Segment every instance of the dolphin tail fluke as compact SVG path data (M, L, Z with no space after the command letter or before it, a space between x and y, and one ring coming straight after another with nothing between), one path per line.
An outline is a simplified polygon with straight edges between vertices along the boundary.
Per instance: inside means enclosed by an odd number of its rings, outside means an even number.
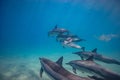
M42 78L43 71L44 71L42 67L41 66L40 73L40 77Z

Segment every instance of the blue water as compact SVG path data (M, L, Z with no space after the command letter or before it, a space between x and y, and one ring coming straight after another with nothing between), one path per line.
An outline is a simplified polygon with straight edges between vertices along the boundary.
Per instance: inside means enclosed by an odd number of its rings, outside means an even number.
M42 57L52 57L55 55L56 59L60 56L64 55L65 53L70 55L72 58L72 52L78 51L80 50L69 48L64 49L61 45L60 43L56 42L55 38L53 37L48 37L47 34L51 29L53 29L56 24L60 27L67 29L73 34L75 34L82 38L86 39L85 43L83 42L78 43L82 46L85 46L87 50L91 50L95 48L98 48L98 52L104 55L120 60L120 7L120 1L118 0L1 0L0 3L0 50L1 62L3 63L10 64L6 60L10 59L11 61L15 61L18 58L28 57L32 58L32 56L36 56L34 61L37 61L39 56ZM18 57L13 60L12 59L12 57ZM41 66L37 65L38 69ZM63 56L67 58L69 57L67 56ZM40 62L36 62L36 64L40 64L38 63ZM2 71L2 66L1 69Z

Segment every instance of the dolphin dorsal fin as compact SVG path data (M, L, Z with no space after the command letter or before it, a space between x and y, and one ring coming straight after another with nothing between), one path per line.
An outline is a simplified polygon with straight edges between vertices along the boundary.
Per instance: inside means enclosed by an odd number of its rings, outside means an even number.
M92 52L97 53L97 48L96 48L92 50Z
M40 73L40 77L42 78L43 71L44 71L42 67L41 66Z
M63 58L63 56L59 58L56 62L58 64L61 66L62 66Z
M88 57L89 58L85 60L92 61L93 61L94 56L92 55Z
M54 28L55 29L57 29L58 25L57 27L57 23Z

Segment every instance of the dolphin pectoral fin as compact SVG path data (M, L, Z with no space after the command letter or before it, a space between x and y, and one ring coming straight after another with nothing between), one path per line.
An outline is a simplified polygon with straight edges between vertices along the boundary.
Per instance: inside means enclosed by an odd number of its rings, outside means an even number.
M92 50L93 53L97 53L97 48L96 48Z
M61 66L62 66L63 58L63 56L59 58L56 62L58 64Z
M75 74L77 74L76 70L77 69L73 67L72 69Z
M96 80L107 80L101 77L95 76L96 75L91 76L87 75L88 77L93 79Z
M90 55L92 56L88 57L89 58L85 60L92 61L93 61L94 55Z
M42 67L41 66L40 73L40 77L42 78L43 71L44 71Z

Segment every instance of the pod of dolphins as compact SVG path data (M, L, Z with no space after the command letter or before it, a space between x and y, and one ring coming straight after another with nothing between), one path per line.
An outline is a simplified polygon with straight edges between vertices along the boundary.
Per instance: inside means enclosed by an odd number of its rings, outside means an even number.
M83 51L84 47L79 46L81 45L75 44L78 42L85 41L87 40L79 38L77 35L70 34L69 30L62 28L58 28L57 24L52 30L48 32L48 36L56 36L56 41L61 42L63 47L65 48L66 47L70 47L78 49L82 49Z
M39 58L41 64L40 75L41 79L42 77L42 75L44 71L45 71L48 76L53 80L120 80L120 74L114 72L108 69L103 67L99 64L94 61L95 60L101 61L105 63L111 64L115 64L120 65L120 61L119 61L115 59L110 58L102 55L97 52L97 48L96 48L91 51L85 51L85 47L82 47L76 43L82 41L87 41L85 40L80 38L76 35L74 35L70 34L69 30L67 30L63 28L58 28L57 24L52 30L48 32L48 36L56 36L56 40L61 43L62 43L63 47L67 47L66 46L78 49L81 49L82 51L72 53L75 54L81 57L81 60L74 60L67 63L66 64L66 65L70 65L71 66L74 73L74 74L70 72L62 66L63 58L63 56L59 58L56 62L54 62L48 59L44 58ZM78 69L80 71L86 72L90 72L96 74L91 76L87 75L89 77L86 77L78 76L76 70Z

